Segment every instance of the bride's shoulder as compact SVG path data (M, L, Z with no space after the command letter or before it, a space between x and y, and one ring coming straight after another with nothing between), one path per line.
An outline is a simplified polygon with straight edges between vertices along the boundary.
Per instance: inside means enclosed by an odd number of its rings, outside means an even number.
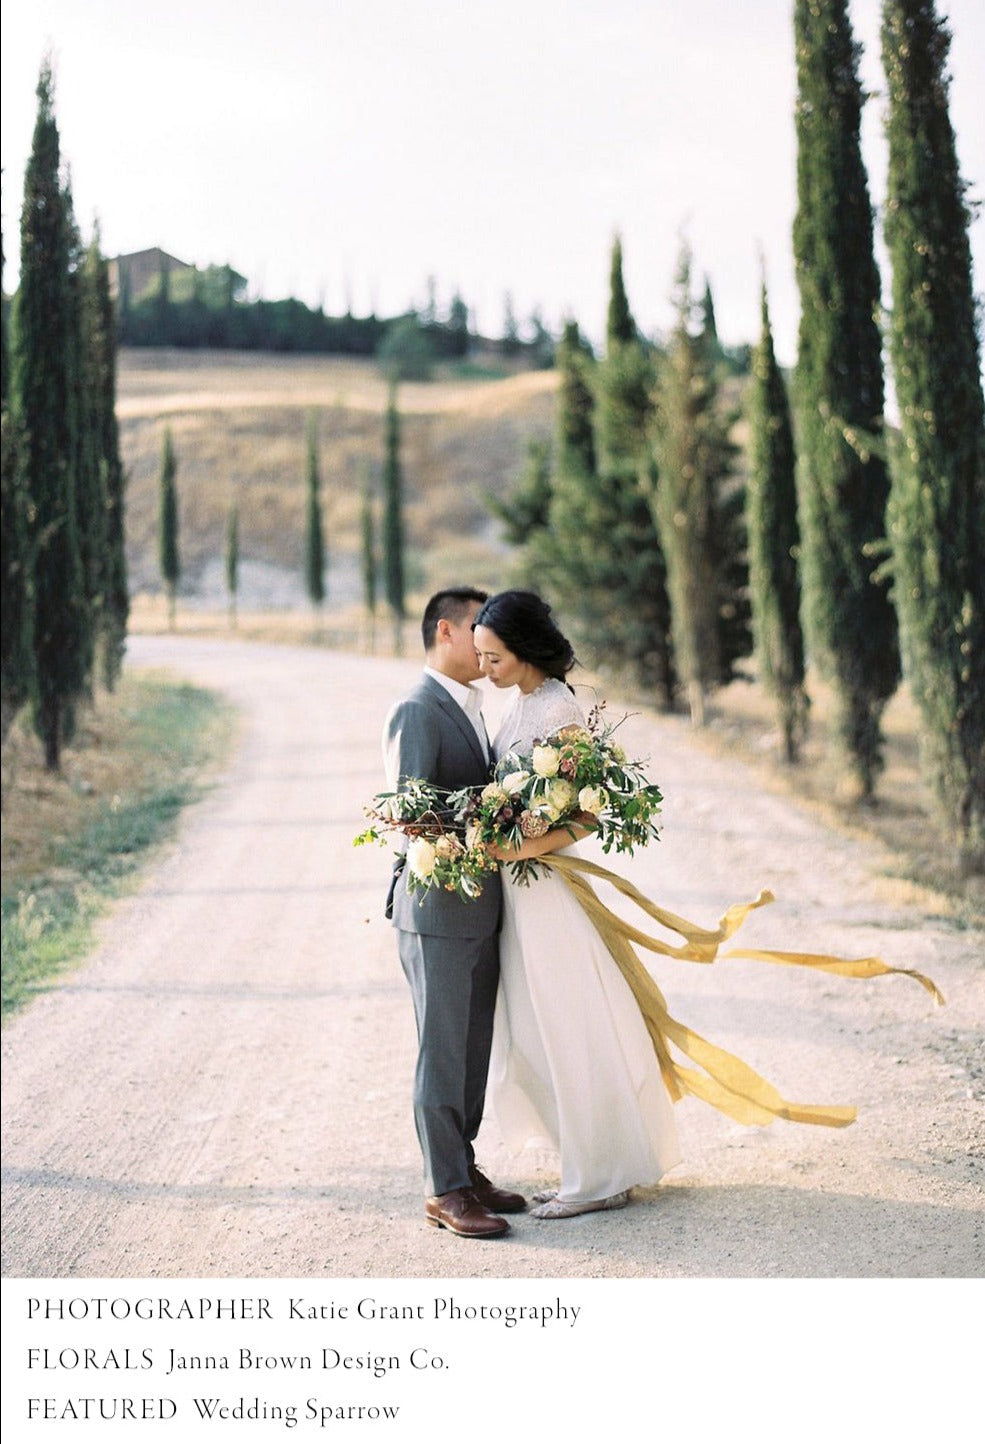
M565 726L575 723L580 724L584 723L584 713L566 683L550 677L538 690L537 699L538 720L542 734L547 734Z

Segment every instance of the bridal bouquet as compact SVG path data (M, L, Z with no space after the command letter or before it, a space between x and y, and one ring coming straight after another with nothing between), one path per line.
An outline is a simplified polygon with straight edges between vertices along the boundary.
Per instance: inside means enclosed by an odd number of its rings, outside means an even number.
M408 892L425 892L437 885L467 900L480 896L485 875L501 866L488 850L490 846L516 847L557 827L568 829L575 838L575 826L590 826L604 850L628 853L660 836L656 820L662 799L660 789L647 781L641 760L630 760L612 737L617 727L604 724L600 707L594 708L586 726L569 725L535 743L529 755L512 753L500 759L490 784L448 792L415 778L398 791L378 794L365 809L373 824L354 842L382 841L394 829L410 836L406 854ZM538 861L526 858L509 864L517 880L527 883L538 874Z
M355 845L384 840L392 831L400 832L409 838L405 855L408 874L407 891L425 893L434 886L453 892L466 902L481 895L483 874L498 870L499 863L483 848L465 844L465 825L451 801L458 796L420 779L409 779L400 790L378 793L364 810L371 821L371 826L353 840Z
M613 738L616 726L603 723L601 706L592 709L586 726L569 725L535 743L530 754L506 753L497 764L494 780L481 790L469 789L448 799L458 818L465 822L466 846L493 844L516 847L557 827L570 829L573 838L575 825L589 826L605 852L629 853L660 836L656 819L663 798L659 788L647 780L641 760L629 760L624 750ZM537 861L528 859L509 864L518 880L527 882L538 873Z

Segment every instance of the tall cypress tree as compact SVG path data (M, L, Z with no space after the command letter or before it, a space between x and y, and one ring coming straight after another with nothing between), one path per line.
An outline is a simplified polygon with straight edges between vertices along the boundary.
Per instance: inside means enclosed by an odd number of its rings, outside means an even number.
M74 393L75 429L75 451L74 462L76 523L82 571L85 618L85 665L87 693L92 696L97 638L102 629L102 606L106 543L106 511L104 489L104 470L99 461L100 432L94 370L95 296L80 233L75 221L70 189L66 191L65 201L69 227L69 292L72 312L71 325L73 352L72 370Z
M104 685L112 691L118 678L123 659L129 614L129 592L125 546L125 480L121 457L116 412L116 328L107 261L101 250L98 225L86 255L85 272L89 303L88 350L97 461L99 467L103 508L100 628L101 673Z
M765 282L761 298L761 337L754 353L748 399L750 434L750 468L747 501L751 598L756 653L762 682L776 698L786 760L796 762L807 714L803 639L800 620L799 542L794 441L786 385L775 356Z
M970 219L949 116L947 60L950 37L931 0L884 0L882 44L888 87L889 172L885 232L892 265L891 355L900 417L900 444L893 453L890 539L907 677L921 713L924 766L957 842L964 871L985 871L985 421L969 238Z
M316 610L321 608L325 597L325 545L320 492L321 488L317 415L313 410L308 417L307 433L305 563L305 579L307 595Z
M71 227L60 179L60 143L54 112L50 62L44 61L37 86L38 112L25 182L21 227L21 273L14 314L12 393L15 420L23 440L23 482L26 495L31 578L34 719L49 769L58 769L63 742L71 735L76 703L85 687L87 647L83 580L77 533L74 464L76 449L73 362L77 354L69 276Z
M229 617L231 627L237 627L237 604L239 584L239 515L237 502L234 498L230 505L227 517L224 557L226 583L229 602Z
M177 587L180 577L179 522L176 482L177 464L170 427L166 427L163 434L159 481L158 516L158 546L159 566L167 597L169 628L174 630L175 620Z
M745 541L742 526L742 494L733 477L734 448L729 438L729 422L721 407L709 337L692 323L694 307L690 292L690 258L686 249L681 259L676 296L677 320L660 376L655 448L660 473L653 505L666 560L675 660L681 680L686 686L693 723L703 726L707 693L732 678L736 661L750 650L746 589Z
M5 741L14 717L30 695L33 661L30 643L29 569L26 511L21 472L21 453L16 423L9 410L7 322L4 308L0 330L0 508L0 623L2 627L2 655L0 659L0 742ZM3 248L0 236L0 277L3 269Z
M385 444L383 475L383 507L382 538L384 593L393 619L395 649L399 655L402 651L402 624L406 613L405 588L403 494L403 479L400 452L400 421L396 382L390 384L385 420Z
M862 94L858 77L858 47L854 44L845 0L796 0L794 12L798 93L796 107L798 205L793 236L801 312L795 398L798 417L798 474L806 633L810 656L834 687L836 737L861 797L871 796L882 760L881 714L899 679L897 627L884 576L879 572L889 481L883 450L884 391L878 326L879 278L874 256L872 214L859 140Z
M374 492L371 478L367 475L364 480L362 491L360 519L361 547L361 565L363 600L368 623L369 645L371 651L375 649L376 623L378 588L378 564L376 530L376 514Z
M550 444L542 439L532 438L528 440L526 464L516 487L510 495L502 499L491 494L487 496L487 507L503 524L504 535L508 543L515 547L523 547L535 532L548 526L552 491Z

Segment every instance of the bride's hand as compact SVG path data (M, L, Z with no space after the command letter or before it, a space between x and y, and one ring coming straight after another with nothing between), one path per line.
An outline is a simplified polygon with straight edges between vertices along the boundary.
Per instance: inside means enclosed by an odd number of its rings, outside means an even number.
M494 843L486 843L486 851L499 862L513 862L535 859L567 846L592 832L599 825L596 815L586 812L580 812L564 825L553 828L542 836L526 839L518 848Z

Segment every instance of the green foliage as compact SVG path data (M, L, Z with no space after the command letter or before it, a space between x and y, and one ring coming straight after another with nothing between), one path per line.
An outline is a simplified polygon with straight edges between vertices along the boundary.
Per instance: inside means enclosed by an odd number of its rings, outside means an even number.
M638 337L635 321L631 312L623 277L623 255L621 239L617 234L613 243L610 260L610 286L607 316L606 341L607 354L611 353L613 348L635 343Z
M660 475L652 499L666 563L675 660L681 680L686 683L693 722L703 724L706 693L734 677L736 661L749 653L747 578L741 492L733 476L735 449L729 439L729 420L721 407L711 346L704 331L693 328L689 253L683 252L676 292L677 319L668 354L661 366L655 448Z
M235 626L239 576L239 511L237 503L232 500L227 517L224 557L226 584L229 597L230 620Z
M621 249L617 241L613 254L611 313L614 333L604 360L597 364L573 322L566 327L556 354L561 376L557 417L556 467L552 482L547 526L533 530L524 561L529 582L550 595L586 660L629 671L636 683L654 690L669 705L674 687L662 550L641 478L652 476L646 432L651 411L649 360L640 344L622 284Z
M177 464L170 427L166 426L163 434L159 480L158 515L158 554L160 570L168 598L170 626L174 627L175 602L180 570L178 503L176 485Z
M98 491L103 509L99 620L102 680L111 691L117 682L123 657L129 613L129 594L124 532L125 478L121 459L116 408L116 329L107 262L101 253L98 230L85 256L86 331L93 444L99 475Z
M862 94L857 74L858 48L853 41L846 0L797 0L794 11L798 92L796 106L798 206L794 227L794 249L801 308L795 399L798 423L798 469L805 624L810 656L834 687L839 741L862 797L871 795L881 763L881 714L899 679L897 627L884 576L878 570L884 544L889 477L884 457L881 340L878 329L879 279L873 252L872 214L859 140Z
M435 352L427 330L421 325L415 314L398 318L389 326L377 350L377 358L386 375L396 381L424 381L430 379L433 371Z
M527 445L527 459L525 469L513 493L503 499L487 493L486 502L491 512L502 522L505 539L513 546L522 547L535 531L545 528L548 524L552 489L550 444L542 440L530 439Z
M385 420L385 448L383 472L383 513L382 536L384 589L387 602L397 627L406 614L403 500L403 482L400 455L400 420L397 401L397 388L395 383L391 385Z
M364 605L370 618L375 618L377 607L379 572L379 560L377 554L375 497L371 479L367 476L363 487L360 517L361 549L361 568Z
M948 105L947 57L950 37L931 0L885 0L882 37L883 61L888 83L889 174L885 230L892 266L891 355L900 414L900 444L893 452L890 539L907 677L921 712L924 767L958 846L964 870L985 871L985 419L969 238L970 213L959 171Z
M306 482L307 487L305 545L305 581L307 594L314 607L321 607L325 597L325 546L320 493L321 483L318 446L318 427L317 414L313 412L308 416L307 437L307 459Z
M753 627L761 680L777 699L786 759L795 761L806 718L807 700L804 688L804 647L800 621L799 538L794 440L786 386L775 356L765 283L761 303L762 323L761 338L754 355L748 403L750 430L750 469L748 491L749 568Z
M13 319L12 394L15 421L22 444L21 456L30 574L33 715L49 769L58 768L62 742L70 735L76 704L86 685L89 650L84 583L78 538L74 465L77 453L77 395L75 370L80 349L69 275L74 224L67 195L60 184L60 143L53 107L53 84L49 62L44 62L38 84L38 113L25 180L21 227L21 273Z

